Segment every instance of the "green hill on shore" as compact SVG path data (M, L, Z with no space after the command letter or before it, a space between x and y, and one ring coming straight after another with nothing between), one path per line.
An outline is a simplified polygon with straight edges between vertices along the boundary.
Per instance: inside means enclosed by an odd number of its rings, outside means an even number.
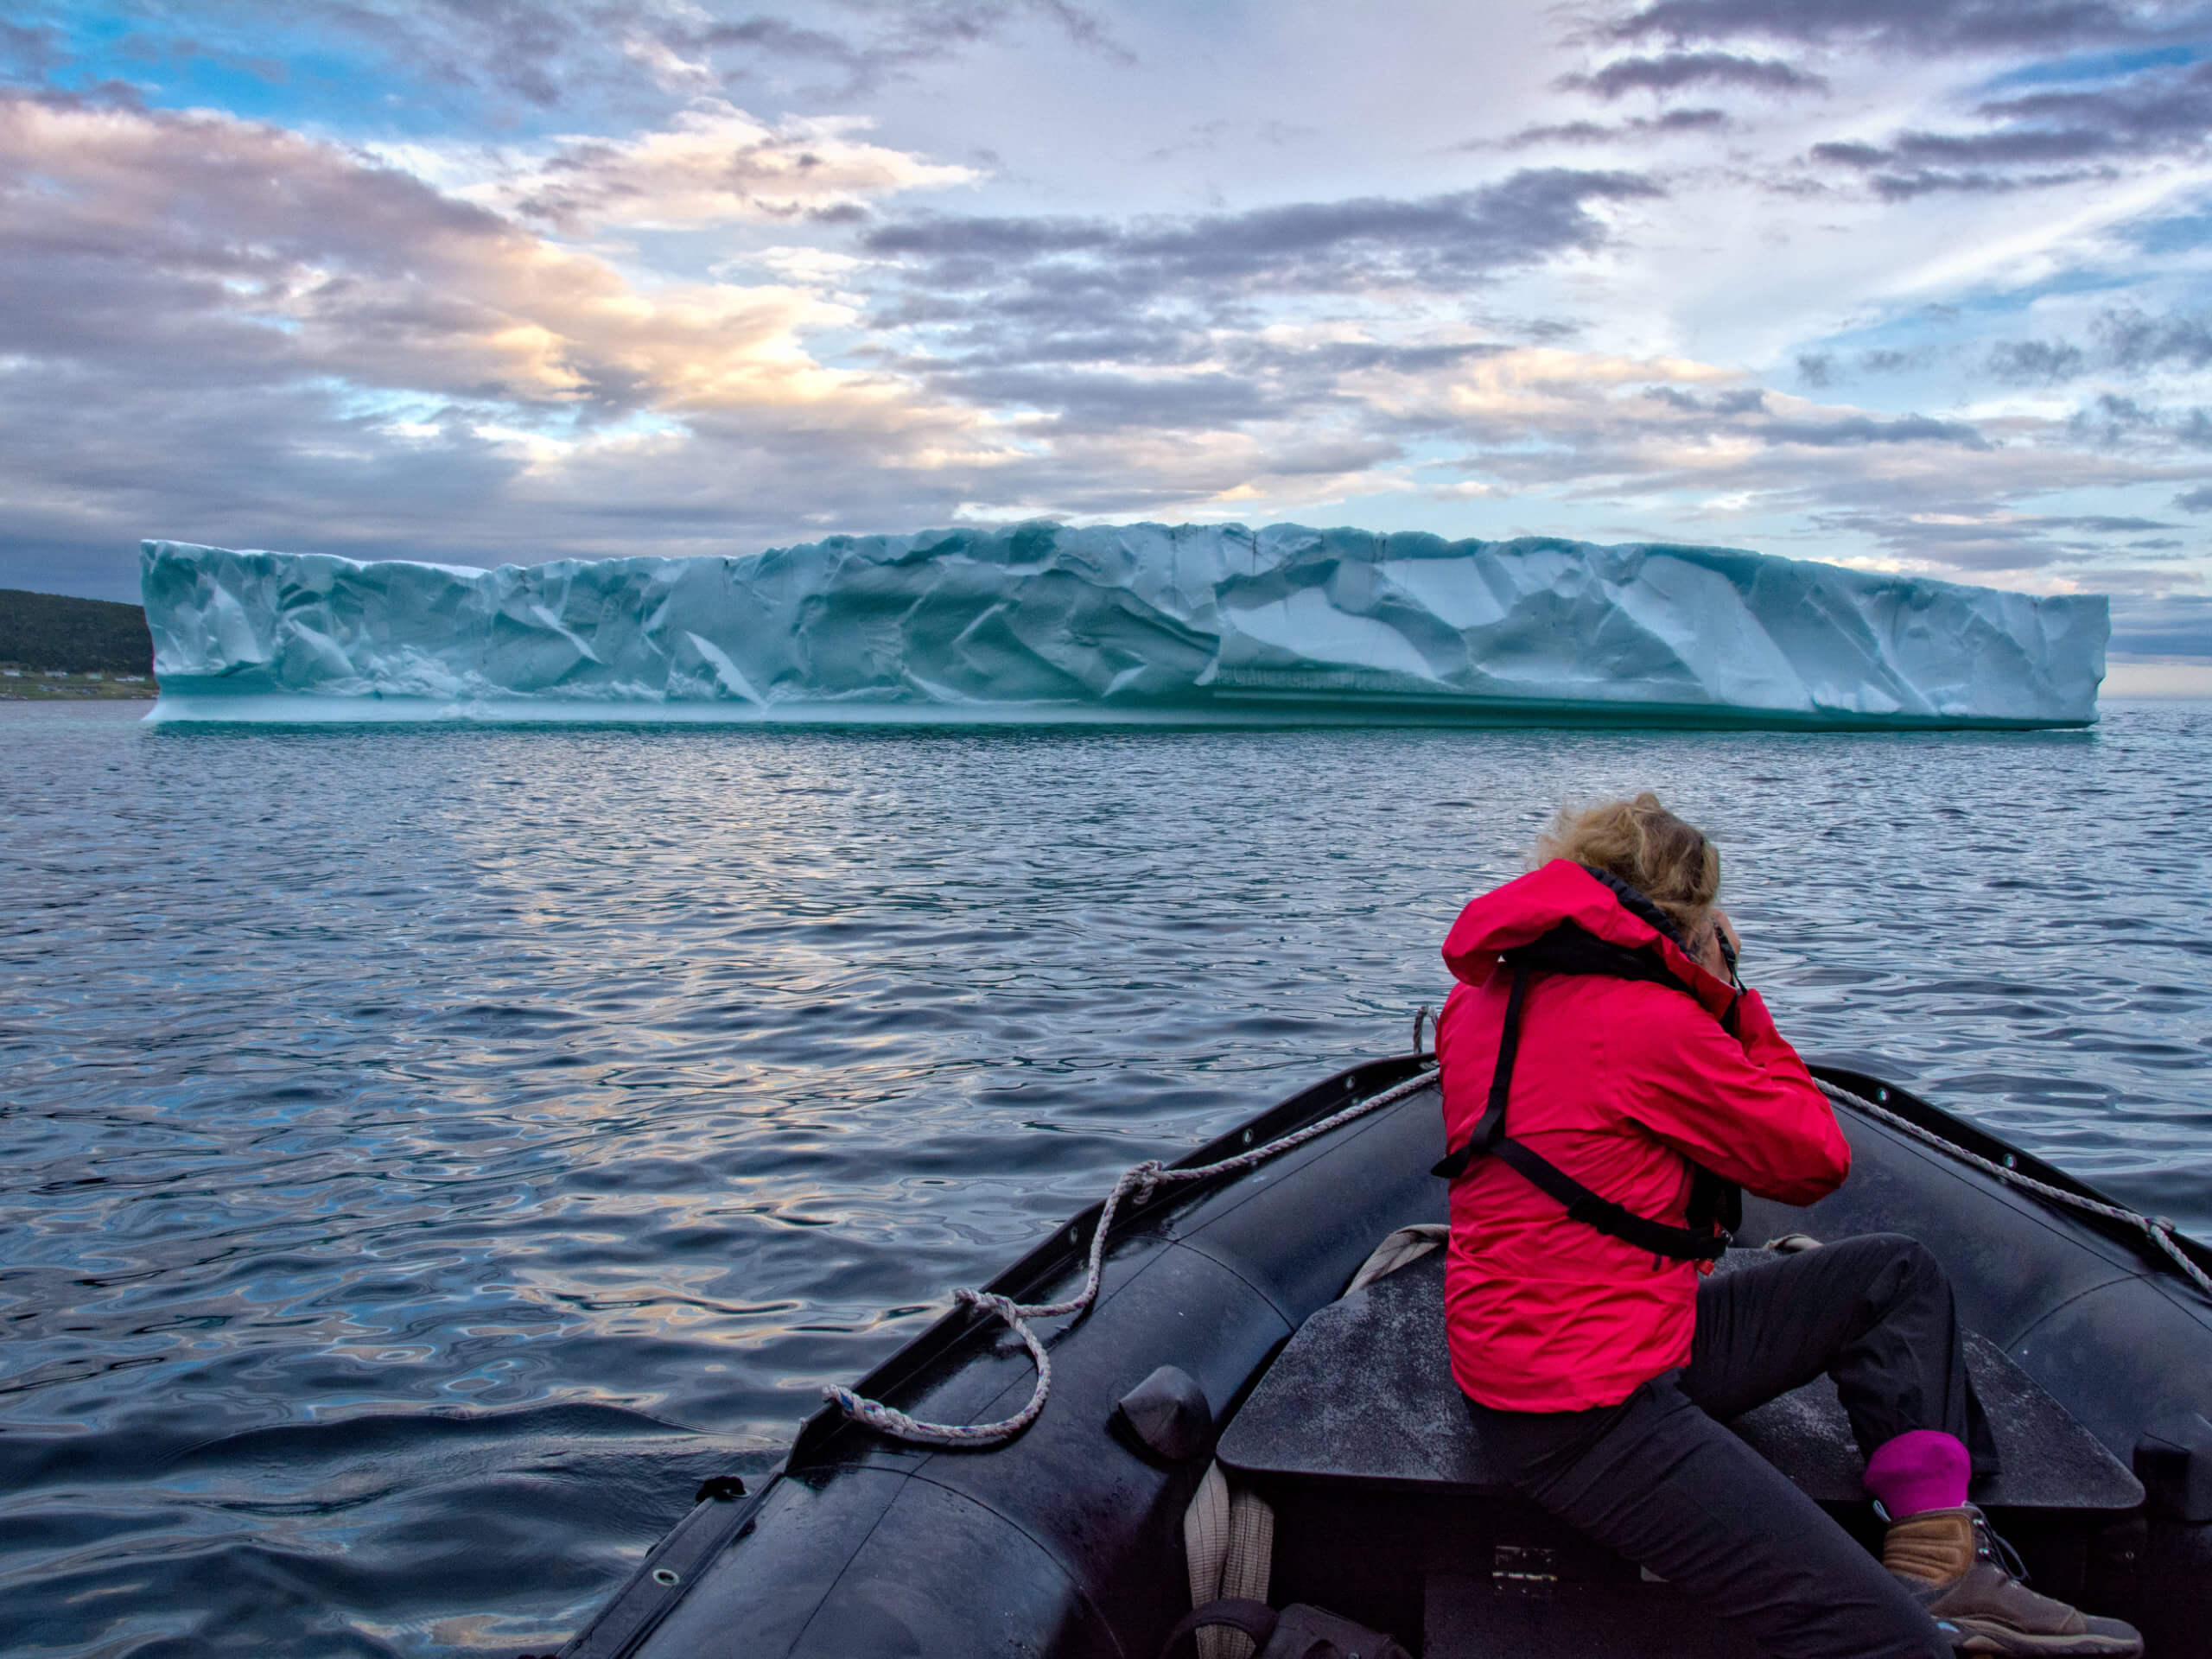
M22 669L151 675L152 645L143 607L135 605L0 588L0 664Z

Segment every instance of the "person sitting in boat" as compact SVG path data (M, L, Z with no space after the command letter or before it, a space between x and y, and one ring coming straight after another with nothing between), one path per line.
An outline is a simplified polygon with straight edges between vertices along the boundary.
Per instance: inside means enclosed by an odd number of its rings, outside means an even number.
M1713 1274L1744 1189L1790 1205L1808 1205L1842 1184L1851 1156L1830 1106L1756 994L1735 980L1735 929L1715 905L1721 865L1712 841L1647 794L1558 817L1530 873L1470 902L1450 931L1443 956L1456 979L1436 1037L1452 1182L1446 1296L1451 1364L1484 1442L1501 1452L1518 1489L1554 1515L1681 1588L1778 1656L2139 1654L2135 1631L2030 1592L1997 1560L1981 1512L1967 1501L1970 1475L1994 1470L1993 1448L1967 1382L1951 1287L1927 1249L1901 1235L1856 1236ZM1867 1465L1864 1481L1890 1523L1880 1561L1723 1424L1825 1371L1834 1378Z

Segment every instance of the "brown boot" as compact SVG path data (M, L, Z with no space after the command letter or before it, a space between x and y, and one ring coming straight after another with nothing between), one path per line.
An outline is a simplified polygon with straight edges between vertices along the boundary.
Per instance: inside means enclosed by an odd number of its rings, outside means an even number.
M1961 1652L2005 1655L2139 1655L2144 1646L2139 1632L2121 1621L2091 1616L2027 1589L1999 1557L2011 1552L1994 1538L1978 1507L1926 1511L1889 1524L1883 1551L1884 1566L1906 1583L1929 1614L1951 1632L1955 1648Z

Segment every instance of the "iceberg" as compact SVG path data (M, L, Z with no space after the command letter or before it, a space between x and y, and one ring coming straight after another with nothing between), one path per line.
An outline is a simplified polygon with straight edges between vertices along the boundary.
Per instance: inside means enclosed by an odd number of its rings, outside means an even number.
M738 556L560 561L491 569L145 542L141 575L162 696L149 718L158 721L1547 721L1796 727L2050 727L2093 722L2110 626L2104 596L2023 594L1700 545L1446 539L1430 534L1226 524L1071 527L1032 524L842 537Z

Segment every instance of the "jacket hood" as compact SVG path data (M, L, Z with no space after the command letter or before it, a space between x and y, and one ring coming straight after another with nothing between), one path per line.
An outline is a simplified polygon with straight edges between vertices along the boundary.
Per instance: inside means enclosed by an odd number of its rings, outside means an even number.
M1444 962L1456 978L1478 988L1487 981L1503 952L1530 944L1564 923L1572 923L1601 940L1626 949L1654 950L1673 976L1715 1015L1724 1013L1736 996L1734 989L1688 957L1665 918L1643 894L1587 867L1558 859L1469 902L1455 922L1443 947Z

